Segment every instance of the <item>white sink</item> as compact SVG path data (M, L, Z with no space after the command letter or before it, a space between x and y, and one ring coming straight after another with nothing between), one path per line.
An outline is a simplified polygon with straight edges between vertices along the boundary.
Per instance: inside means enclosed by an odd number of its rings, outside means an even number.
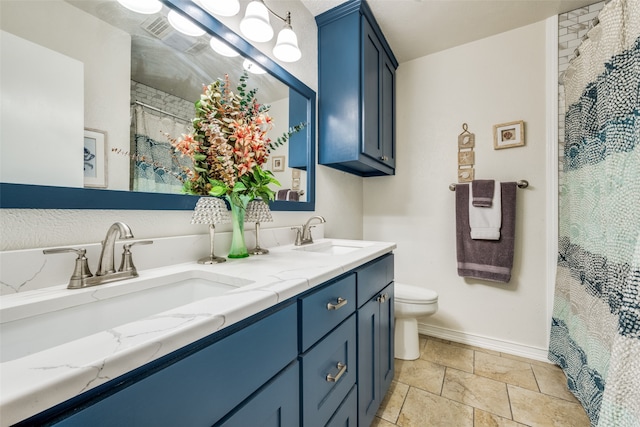
M330 255L342 255L373 245L373 242L350 240L327 240L307 245L297 247L293 250L320 253Z
M59 289L51 295L37 296L13 303L4 303L0 311L0 337L2 344L0 348L0 363L23 357L78 339L152 316L203 299L222 295L233 289L253 282L248 280L196 270L189 270L176 273L137 278L78 290Z

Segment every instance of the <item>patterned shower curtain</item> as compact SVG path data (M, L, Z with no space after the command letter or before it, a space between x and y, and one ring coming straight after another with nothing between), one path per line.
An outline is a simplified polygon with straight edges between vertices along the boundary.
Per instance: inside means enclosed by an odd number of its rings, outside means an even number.
M184 167L192 167L190 160L175 153L166 135L167 134L174 138L180 138L182 134L189 133L191 126L188 122L179 121L170 117L160 117L145 111L142 106L136 105L134 112L134 140L132 151L135 155L133 162L132 185L132 190L146 192L171 193L180 193L183 185L181 178L185 178Z
M566 102L566 139L560 190L560 218L558 266L549 353L549 359L560 366L566 374L569 388L584 406L593 426L620 427L640 427L640 116L640 0L611 0L598 15L600 23L591 30L579 49L579 56L571 62L564 79Z

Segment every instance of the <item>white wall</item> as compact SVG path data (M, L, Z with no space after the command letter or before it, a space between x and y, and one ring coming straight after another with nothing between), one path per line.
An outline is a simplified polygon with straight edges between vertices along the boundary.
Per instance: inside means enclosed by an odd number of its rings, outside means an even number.
M84 125L79 128L97 129L106 133L106 144L111 148L129 149L129 111L127 107L130 101L131 37L126 33L62 1L5 1L2 5L2 29L79 61L84 65ZM129 162L107 162L108 173L107 178L108 188L120 190L129 189ZM78 173L82 176L82 158L80 149L78 168ZM77 143L82 147L84 140L81 133ZM42 63L43 68L52 68L51 64ZM58 185L53 180L44 185ZM82 187L82 180L78 186Z
M83 178L84 72L84 63L0 29L0 39L2 55L0 75L1 110L0 123L0 181L13 183L83 187ZM69 168L66 164L76 164L77 168ZM57 159L68 160L69 163L57 161ZM33 117L37 111L37 120Z
M531 25L401 64L397 74L397 176L364 180L364 239L396 241L396 280L433 289L439 293L439 310L436 315L422 320L422 331L493 346L517 347L518 351L538 355L546 353L546 288L545 149L545 22ZM509 181L527 178L532 186L517 192L516 242L513 275L509 285L458 277L456 267L454 205L456 196L447 187L457 179L457 138L464 122L476 136L476 178ZM525 120L526 145L522 147L493 150L492 125L517 120Z
M207 234L207 227L190 224L191 212L184 211L42 210L1 209L0 214L0 250L7 250L98 242L102 240L109 225L115 221L123 221L130 225L136 238L151 238L193 234ZM333 237L362 238L362 178L317 165L316 176L316 213L324 216L327 220L325 235ZM317 28L313 16L298 0L274 2L273 7L279 14L290 10L292 14L292 24L297 34L303 55L301 60L292 64L280 64L310 87L317 91ZM302 224L314 212L274 212L274 223L263 224L263 228ZM229 18L217 17L239 34L240 16ZM274 42L253 44L273 59L271 51ZM230 231L230 224L217 227L222 231Z

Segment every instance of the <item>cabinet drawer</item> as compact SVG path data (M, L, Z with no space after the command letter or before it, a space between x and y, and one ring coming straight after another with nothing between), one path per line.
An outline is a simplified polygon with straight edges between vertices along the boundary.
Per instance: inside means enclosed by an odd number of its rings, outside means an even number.
M316 342L355 311L356 291L356 279L354 273L305 297L300 300L302 329L301 327L301 352L305 352L308 349Z
M394 255L390 253L362 267L357 270L357 306L360 307L372 298L376 294L394 280Z
M302 371L302 405L303 423L304 427L324 426L335 412L355 383L356 375L356 317L352 315L329 335L301 357Z
M350 392L331 419L329 421L325 427L354 427L358 426L357 388L357 385L354 385Z

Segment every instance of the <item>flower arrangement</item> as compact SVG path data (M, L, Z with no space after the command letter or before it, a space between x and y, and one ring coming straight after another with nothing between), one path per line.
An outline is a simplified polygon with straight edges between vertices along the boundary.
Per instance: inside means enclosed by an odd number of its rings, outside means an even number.
M256 99L257 89L247 90L248 76L246 72L240 77L237 92L233 92L228 75L204 87L201 97L195 104L196 117L192 121L194 131L177 140L169 136L172 146L180 153L191 158L193 162L193 168L186 168L183 189L184 193L198 195L225 196L236 206L243 207L250 200L259 197L266 201L274 199L275 192L269 188L269 184L280 185L271 172L262 168L272 150L285 143L292 134L304 128L304 123L295 126L274 141L267 136L267 132L273 128L272 120L268 113L270 106L258 103Z

